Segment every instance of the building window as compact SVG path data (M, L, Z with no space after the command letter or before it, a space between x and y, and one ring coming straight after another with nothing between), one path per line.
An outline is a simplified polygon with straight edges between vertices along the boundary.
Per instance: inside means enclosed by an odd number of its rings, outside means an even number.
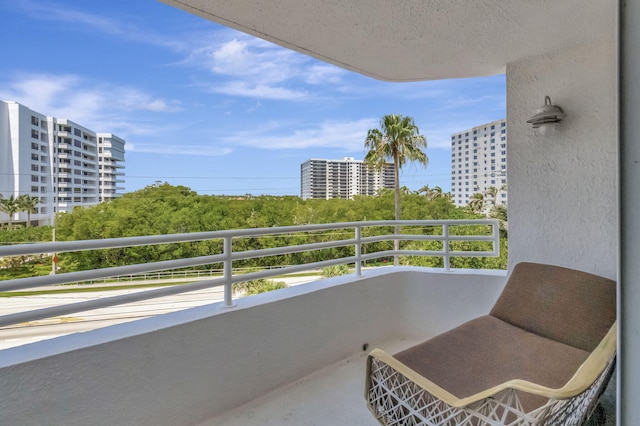
M74 128L74 135L77 136L81 136L81 130L76 128Z
M31 124L37 126L39 125L39 119L37 117L33 116L31 116Z
M37 139L39 139L39 131L37 130L32 129L31 132L31 134L32 138Z

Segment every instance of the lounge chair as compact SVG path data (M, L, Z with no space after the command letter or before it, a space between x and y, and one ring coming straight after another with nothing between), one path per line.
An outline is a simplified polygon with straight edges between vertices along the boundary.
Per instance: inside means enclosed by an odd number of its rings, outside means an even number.
M616 354L616 290L614 281L583 272L555 266L521 262L514 269L502 293L490 313L394 355L375 348L368 357L365 397L372 413L384 425L580 425L590 416L614 369Z

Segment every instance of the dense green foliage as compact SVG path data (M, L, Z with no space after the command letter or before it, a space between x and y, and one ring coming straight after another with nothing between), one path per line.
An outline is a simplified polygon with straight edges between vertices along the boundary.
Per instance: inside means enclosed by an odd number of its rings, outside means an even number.
M286 283L282 281L277 281L266 279L257 279L244 282L236 283L233 287L234 295L237 297L253 295L263 293L288 287Z
M361 196L351 200L336 199L328 200L305 200L292 196L249 196L239 197L199 195L188 188L164 183L153 185L111 201L87 208L77 207L70 213L59 214L56 219L57 240L64 241L252 228L368 220L388 220L394 217L394 191L384 191L377 197ZM222 252L222 240L170 244L59 254L61 272L99 268L215 254ZM402 219L464 219L485 217L464 208L457 208L448 197L431 198L404 190L402 201ZM252 250L342 239L353 238L353 232L337 231L297 234L284 234L254 238L234 239L234 251ZM314 262L353 255L353 247L349 246L234 262L234 267L256 267ZM506 268L506 239L504 239L501 258L465 258L452 260L452 267ZM0 232L0 242L10 232L21 241L50 240L51 228L33 227ZM440 266L442 258L406 257L403 262L417 265ZM369 243L363 249L367 253L392 249L391 242ZM420 249L432 249L437 242L406 242L403 248ZM465 245L464 250L477 250L479 244L461 241L455 244ZM436 232L427 228L418 231L425 234ZM222 267L216 264L202 266L207 269ZM364 237L371 231L365 228Z
M44 242L52 241L52 228L47 226L37 227L31 227L14 226L10 227L0 227L0 245L11 243L21 243Z
M351 273L351 269L348 265L344 264L338 264L340 265L335 265L323 268L322 271L322 277L329 278L344 275Z

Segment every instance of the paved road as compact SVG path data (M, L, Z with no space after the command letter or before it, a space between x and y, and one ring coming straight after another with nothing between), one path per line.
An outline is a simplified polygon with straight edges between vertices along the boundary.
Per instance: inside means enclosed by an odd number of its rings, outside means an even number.
M42 340L78 332L87 331L110 325L127 322L162 314L221 301L223 300L223 288L219 286L211 289L200 290L181 294L136 302L128 304L76 313L71 315L24 323L12 326L0 328L0 350ZM90 300L99 298L150 290L148 288L79 293L56 294L5 298L0 298L0 315ZM290 278L278 278L277 281L284 281L289 285L297 285L317 280L320 276L309 276Z

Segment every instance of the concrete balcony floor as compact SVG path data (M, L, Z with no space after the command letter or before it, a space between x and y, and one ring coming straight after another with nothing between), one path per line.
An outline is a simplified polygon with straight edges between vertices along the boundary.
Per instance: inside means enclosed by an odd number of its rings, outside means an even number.
M290 384L268 393L242 406L200 423L198 426L239 426L278 425L289 424L299 426L332 425L374 426L379 424L367 408L364 396L366 355L372 347L361 353L332 364ZM424 340L423 336L386 341L373 346L392 353L405 349Z

